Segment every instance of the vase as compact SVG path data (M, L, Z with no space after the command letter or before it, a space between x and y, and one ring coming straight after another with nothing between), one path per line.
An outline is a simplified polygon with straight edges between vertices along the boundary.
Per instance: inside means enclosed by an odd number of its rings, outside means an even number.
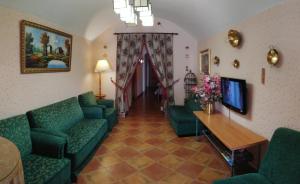
M206 106L207 107L203 110L208 114L213 114L214 112L214 103L208 103Z

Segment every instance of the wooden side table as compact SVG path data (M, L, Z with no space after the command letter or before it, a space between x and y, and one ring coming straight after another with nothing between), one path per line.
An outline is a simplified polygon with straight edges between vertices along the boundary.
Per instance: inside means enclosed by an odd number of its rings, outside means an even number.
M0 183L7 184L24 184L24 177L22 163L19 150L18 149L13 143L6 139L0 136Z

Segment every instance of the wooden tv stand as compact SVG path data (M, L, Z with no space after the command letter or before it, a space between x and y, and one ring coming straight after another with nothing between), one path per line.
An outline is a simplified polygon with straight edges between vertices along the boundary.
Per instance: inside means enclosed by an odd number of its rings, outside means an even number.
M195 116L201 121L206 128L203 133L217 150L221 154L228 164L232 169L232 175L235 175L235 154L239 151L255 146L258 146L258 151L260 156L260 150L261 144L267 141L267 139L259 135L237 123L222 114L223 113L217 112L209 115L202 111L194 111ZM198 126L198 120L195 125ZM195 133L198 135L198 132Z

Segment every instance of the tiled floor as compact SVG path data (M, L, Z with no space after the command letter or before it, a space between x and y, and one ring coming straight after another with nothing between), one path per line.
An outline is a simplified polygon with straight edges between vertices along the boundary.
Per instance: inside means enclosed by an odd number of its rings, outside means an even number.
M117 184L121 183L128 184L160 183L163 184L209 184L216 179L230 176L230 170L223 160L207 141L203 136L197 140L193 137L178 138L171 127L168 121L159 110L158 104L152 98L141 97L134 106L128 117L121 119L119 123L99 148L95 156L81 173L77 183L97 184L99 183L108 184L112 183Z

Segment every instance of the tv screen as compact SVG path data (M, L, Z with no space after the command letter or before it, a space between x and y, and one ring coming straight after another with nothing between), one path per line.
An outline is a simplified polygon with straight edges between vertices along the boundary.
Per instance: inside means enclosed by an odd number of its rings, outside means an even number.
M222 104L231 109L242 114L246 114L247 113L247 109L246 94L247 96L246 82L245 80L237 79L222 77L221 80L222 101Z

